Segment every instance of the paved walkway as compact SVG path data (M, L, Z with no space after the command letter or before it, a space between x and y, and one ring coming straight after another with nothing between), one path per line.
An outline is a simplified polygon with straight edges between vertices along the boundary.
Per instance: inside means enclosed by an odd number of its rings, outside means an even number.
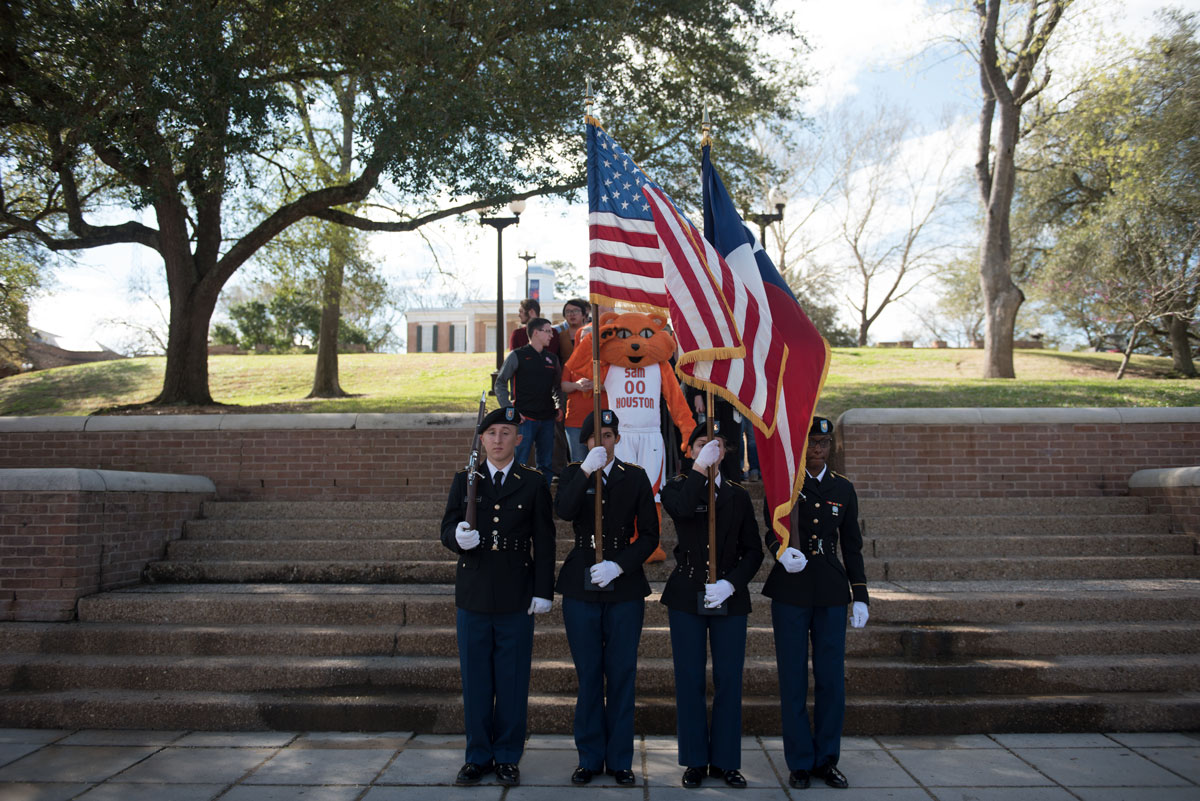
M587 788L571 787L568 776L577 762L570 737L534 736L521 763L523 786L506 790L492 782L468 789L449 786L462 760L462 737L380 733L190 732L0 729L0 801L150 801L291 801L460 801L561 801L567 795L579 801L668 801L723 797L752 801L817 801L821 799L911 801L1200 801L1200 733L1019 734L930 737L846 737L840 766L852 785L848 792L818 786L802 791L787 789L780 738L745 738L742 768L751 786L739 792L708 780L700 790L681 789L673 737L639 737L634 767L640 779L636 788L617 788L607 776Z

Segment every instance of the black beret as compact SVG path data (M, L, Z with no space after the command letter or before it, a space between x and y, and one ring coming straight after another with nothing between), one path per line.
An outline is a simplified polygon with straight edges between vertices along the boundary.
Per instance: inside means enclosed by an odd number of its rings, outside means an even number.
M601 409L601 428L611 428L615 435L619 435L619 420L617 416L613 411L606 409ZM583 445L587 443L588 438L592 436L594 429L594 412L589 412L582 424L580 430L579 442Z
M696 425L691 434L688 441L689 449L699 437L707 436L707 423L702 423ZM713 432L714 436L721 436L724 440L725 438L721 431L721 425L719 420L713 419Z
M497 409L487 414L478 427L477 433L481 435L491 426L497 424L506 424L514 426L519 426L520 418L513 406L505 406Z
M824 434L828 434L832 435L833 431L833 424L829 419L821 417L814 417L809 432L810 437L815 435Z

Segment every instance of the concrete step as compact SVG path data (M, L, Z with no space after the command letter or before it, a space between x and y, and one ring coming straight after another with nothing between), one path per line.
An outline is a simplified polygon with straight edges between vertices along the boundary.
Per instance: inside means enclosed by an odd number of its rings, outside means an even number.
M1190 554L1167 556L1074 556L1066 557L1038 556L1024 557L1012 556L990 559L966 558L912 558L866 559L867 581L905 581L912 580L931 581L1021 579L1192 578L1200 577L1200 556Z
M290 542L300 540L350 541L361 540L407 540L440 544L440 520L409 518L400 519L342 520L334 518L308 518L296 520L283 518L270 520L248 519L186 520L184 527L184 541L214 540L219 541L261 541ZM572 523L555 518L556 539L563 540L573 539ZM674 525L668 515L661 527L661 534L674 542ZM477 524L483 532L486 521Z
M1167 534L1170 530L1169 516L1146 514L1121 515L1115 514L1027 515L1019 514L960 516L863 517L863 536L882 537L906 535L912 536L1027 535L1078 535L1082 532L1098 535L1111 534Z
M415 731L456 735L462 731L461 698L455 694L435 694L366 688L339 693L275 692L268 691L244 693L85 690L54 692L11 692L0 695L0 726L51 728L101 728L221 730ZM946 696L889 699L848 695L845 735L940 735L988 732L1166 731L1194 729L1200 717L1200 693L1112 693L966 697ZM529 702L529 731L534 734L570 734L572 729L575 696L537 694ZM674 698L638 698L635 729L644 734L671 735L675 734ZM747 696L743 708L743 730L745 735L778 736L780 729L778 698Z
M326 561L396 561L401 562L442 560L451 561L456 557L435 538L421 540L380 538L347 540L300 539L291 541L275 540L176 540L168 544L167 561ZM560 561L566 557L574 547L574 539L559 538L556 542L556 558Z
M454 626L455 612L452 585L281 585L277 584L189 585L152 586L98 594L80 599L77 609L82 622L143 623L192 625L289 624L328 626L421 625ZM871 624L904 623L917 625L964 624L1012 624L1021 622L1118 621L1200 621L1200 580L1114 581L1103 582L1058 580L1043 582L919 582L907 587L872 587ZM751 625L770 625L769 601L761 596L761 585L752 585ZM666 626L666 609L658 600L659 584L646 604L646 625ZM551 612L538 618L539 626L561 625L561 604L556 602Z
M1080 556L1144 556L1172 554L1190 556L1197 554L1197 540L1189 535L1139 535L1106 534L1102 535L1084 535L961 537L949 536L927 537L896 535L864 538L864 556L883 558L994 556L1002 557L1057 556L1075 555Z
M1068 514L1145 514L1148 508L1146 498L1121 496L1001 498L860 498L860 514L865 517L1008 515L1025 514L1052 516ZM203 505L203 517L211 519L296 519L333 517L342 520L385 519L425 519L440 520L444 510L444 502L401 501L346 502L342 501L286 502L243 501L210 501ZM762 483L751 482L742 484L757 502L762 498Z
M11 655L0 656L0 689L7 691L55 691L84 689L201 691L218 688L225 692L276 691L334 691L346 687L373 688L440 693L460 687L460 668L457 656L363 656L359 657L203 656ZM851 658L846 663L847 692L857 696L1014 695L1091 692L1175 692L1200 690L1200 655L1140 655L978 659L950 664ZM533 661L531 687L538 693L571 694L578 688L575 667L567 654ZM669 697L675 693L672 659L652 656L638 661L637 686L639 695ZM743 674L743 691L745 695L768 696L779 693L775 657L747 657Z
M924 580L928 581L1016 579L1200 578L1200 556L1190 554L1169 556L1008 556L989 560L970 557L865 559L867 582ZM434 543L426 561L399 561L391 559L304 559L298 556L283 559L206 559L150 562L145 572L146 581L157 583L221 583L246 582L315 583L387 583L414 584L453 583L456 565L449 552ZM645 566L646 577L652 581L665 581L674 567L670 560ZM766 578L766 569L760 568L760 578Z
M864 555L869 558L903 559L929 557L975 557L990 556L1012 558L1043 556L1159 556L1172 554L1187 557L1196 556L1196 540L1189 535L1108 535L1095 536L969 537L889 537L865 538ZM453 556L436 538L414 539L396 539L380 537L375 539L186 539L169 542L166 561L192 562L207 561L391 561L403 562L436 560L439 556L449 560ZM563 560L575 546L573 537L560 537L556 542L556 558Z
M373 625L236 624L212 625L125 623L10 623L0 627L0 654L124 655L135 656L234 656L244 654L294 656L457 656L456 629L450 625ZM989 657L1011 657L1134 654L1200 654L1200 625L1188 621L1031 623L980 625L954 624L915 626L899 623L878 623L874 618L865 629L848 631L847 654L858 657L881 657L919 661ZM570 652L562 624L539 622L535 634L535 657L559 657ZM672 653L667 625L646 625L643 630L639 652L644 657L669 657ZM747 655L769 657L775 652L771 625L755 623L747 629Z

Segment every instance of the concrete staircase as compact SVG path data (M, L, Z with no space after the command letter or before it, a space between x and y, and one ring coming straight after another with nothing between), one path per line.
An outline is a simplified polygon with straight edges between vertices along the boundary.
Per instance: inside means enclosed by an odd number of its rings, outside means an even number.
M0 726L234 729L462 730L453 600L453 560L437 539L440 503L206 503L203 514L147 573L148 584L82 599L76 624L0 624ZM1200 727L1200 560L1193 537L1175 534L1135 498L865 500L861 506L873 613L867 629L848 632L848 732L870 734L1189 729ZM532 731L570 732L576 679L557 606L538 621L530 712ZM666 611L653 595L648 603L638 680L639 732L674 732L673 687ZM750 734L779 733L770 610L757 585L750 625L745 683L745 731ZM669 568L655 564L647 572L658 590ZM560 559L569 545L569 526L559 522ZM667 520L663 540L669 549L675 533Z

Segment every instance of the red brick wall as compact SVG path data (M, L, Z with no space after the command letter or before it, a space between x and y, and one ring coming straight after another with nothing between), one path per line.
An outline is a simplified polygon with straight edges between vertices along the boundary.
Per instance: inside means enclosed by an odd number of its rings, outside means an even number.
M301 430L64 432L0 433L0 468L35 467L62 467L205 475L216 484L219 497L229 499L273 499L277 498L354 500L379 499L444 500L453 474L466 464L471 435L469 427L416 430L305 429Z
M839 420L834 467L853 481L860 497L1002 497L1128 495L1128 479L1136 470L1194 465L1200 452L1200 422L1100 424L975 424L953 425L911 424L844 424Z
M0 620L64 620L73 618L78 597L138 582L147 561L163 558L167 541L178 537L184 520L196 518L205 495L191 493L50 491L44 492L2 491L0 499Z

